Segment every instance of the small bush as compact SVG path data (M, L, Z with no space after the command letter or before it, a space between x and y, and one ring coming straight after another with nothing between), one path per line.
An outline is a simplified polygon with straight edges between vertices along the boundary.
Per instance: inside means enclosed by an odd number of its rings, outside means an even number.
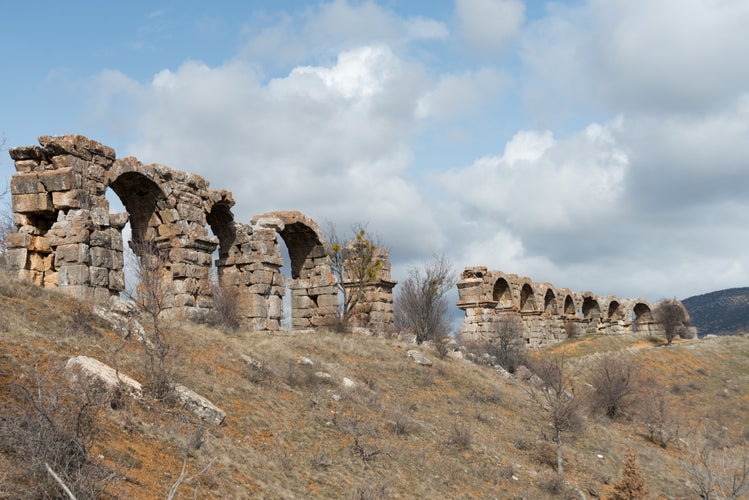
M590 384L594 389L590 399L591 410L595 413L603 414L612 419L617 418L633 405L640 389L637 366L616 357L608 355L600 359L594 368L590 378Z
M19 471L13 482L26 485L22 497L55 498L61 497L62 493L58 482L48 473L47 464L78 498L98 498L116 476L111 470L93 460L89 453L96 435L96 419L99 412L108 402L108 396L92 387L79 384L74 385L66 379L56 376L54 380L43 377L36 368L33 372L25 373L12 388L14 404L3 407L0 411L0 450L12 457Z
M567 339L577 339L580 335L580 329L578 324L574 321L570 320L566 320L563 326L565 334Z
M639 500L643 498L647 495L647 490L645 486L645 479L642 472L637 463L637 459L635 454L632 450L628 450L626 454L626 459L622 479L614 485L615 498L619 500Z
M242 321L240 302L240 293L238 288L220 285L217 281L212 284L212 309L208 316L208 322L213 326L222 327L231 331L235 331L240 328Z
M455 423L452 427L448 437L447 444L456 448L459 450L470 450L472 443L472 432L469 427L459 423Z

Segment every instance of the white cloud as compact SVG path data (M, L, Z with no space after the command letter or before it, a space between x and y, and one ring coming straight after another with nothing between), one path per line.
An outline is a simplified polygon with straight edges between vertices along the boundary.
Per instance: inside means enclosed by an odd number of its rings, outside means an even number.
M503 156L481 158L468 167L445 173L441 179L442 186L454 197L489 218L498 218L517 228L551 229L559 232L581 224L591 224L602 219L616 209L623 188L628 162L626 154L616 145L608 128L594 124L569 139L557 142L549 131L539 132L525 131L517 133L507 145Z
M484 54L502 54L520 30L525 18L525 8L523 2L519 0L456 0L455 8L459 24L460 33L470 47Z
M459 74L448 74L442 76L436 86L423 96L419 103L419 112L422 117L448 119L473 113L483 105L496 99L504 94L510 83L510 77L493 68L482 68L475 71L466 72Z

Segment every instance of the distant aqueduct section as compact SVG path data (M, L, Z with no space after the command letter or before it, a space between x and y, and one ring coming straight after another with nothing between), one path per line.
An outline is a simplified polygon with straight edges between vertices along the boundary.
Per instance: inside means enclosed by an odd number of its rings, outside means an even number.
M148 249L167 256L161 278L170 284L167 309L191 316L209 311L213 306L211 275L215 263L219 285L237 289L245 323L256 329L277 330L281 328L286 280L281 271L283 263L279 238L283 239L289 251L291 278L288 284L291 294L291 328L302 329L329 324L336 316L340 301L326 241L316 222L297 211L276 211L252 217L248 224L237 222L231 210L235 202L229 190L211 190L205 178L156 164L144 165L134 157L117 159L113 149L80 135L40 136L39 145L9 149L17 172L10 181L15 231L7 237L6 265L21 278L46 288L55 288L80 298L102 303L125 290L123 229L129 220L132 234L130 245L137 255ZM359 325L377 329L393 328L392 282L387 250L379 249L383 265L374 282L367 285L356 320ZM109 188L118 196L127 211L112 214L105 194ZM218 259L213 263L213 253L218 248Z
M496 270L488 271L486 267L466 267L458 284L459 300L456 305L466 313L461 328L461 336L464 341L483 341L496 336L495 327L497 320L507 313L515 313L520 315L524 329L523 335L528 347L539 347L566 339L568 328L574 328L581 333L662 333L659 325L654 322L650 304L642 299L622 299L611 296L600 297L591 292L574 292L567 288L557 288L549 283L534 282L529 278Z

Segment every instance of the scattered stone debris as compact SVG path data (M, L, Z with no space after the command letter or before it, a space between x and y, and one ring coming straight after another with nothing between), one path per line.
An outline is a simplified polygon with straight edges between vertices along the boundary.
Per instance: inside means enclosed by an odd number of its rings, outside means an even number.
M408 357L412 358L417 364L424 366L432 366L432 362L427 358L418 350L412 349L407 352Z

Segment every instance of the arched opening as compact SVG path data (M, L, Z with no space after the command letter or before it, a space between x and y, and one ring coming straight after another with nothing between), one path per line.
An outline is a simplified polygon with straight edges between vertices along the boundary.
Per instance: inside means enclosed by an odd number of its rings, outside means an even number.
M520 294L520 312L531 312L536 311L535 295L531 286L527 283L522 286Z
M219 239L217 267L229 265L235 264L230 257L231 252L236 240L236 229L234 223L234 218L231 212L231 207L229 203L217 203L213 207L210 213L207 215L206 220L212 232Z
M113 214L121 212L122 206L129 216L126 224L117 231L122 242L127 241L127 245L122 246L122 266L124 273L123 289L133 289L137 280L137 268L143 264L142 258L149 258L149 266L160 267L167 257L159 258L163 250L158 245L159 230L162 220L158 214L159 210L166 209L166 197L157 184L146 176L138 172L125 172L118 177L108 185L116 196L116 200L107 192L106 196L110 206L110 220L114 219ZM115 251L120 248L121 242L112 241L112 247Z
M552 289L547 289L544 299L544 313L551 315L557 315L557 304L556 297Z
M571 296L567 295L565 298L564 303L564 314L569 317L571 317L575 315L575 307L574 302Z
M583 302L582 309L582 314L584 319L592 319L601 317L601 312L600 307L598 301L591 297L585 297Z
M498 302L497 307L502 308L510 308L512 305L512 299L509 285L507 281L503 278L499 278L494 284L493 289L492 300Z
M652 322L652 313L650 308L647 304L643 303L637 303L633 309L633 320L638 323L648 322Z
M614 300L609 303L608 310L608 319L611 321L618 321L623 319L623 313L621 305L619 302Z
M162 222L156 211L165 208L164 204L165 196L156 183L141 173L135 172L126 172L110 183L110 188L115 192L129 214L132 234L131 239L131 246L137 247L147 244L153 244L158 236L158 227Z

